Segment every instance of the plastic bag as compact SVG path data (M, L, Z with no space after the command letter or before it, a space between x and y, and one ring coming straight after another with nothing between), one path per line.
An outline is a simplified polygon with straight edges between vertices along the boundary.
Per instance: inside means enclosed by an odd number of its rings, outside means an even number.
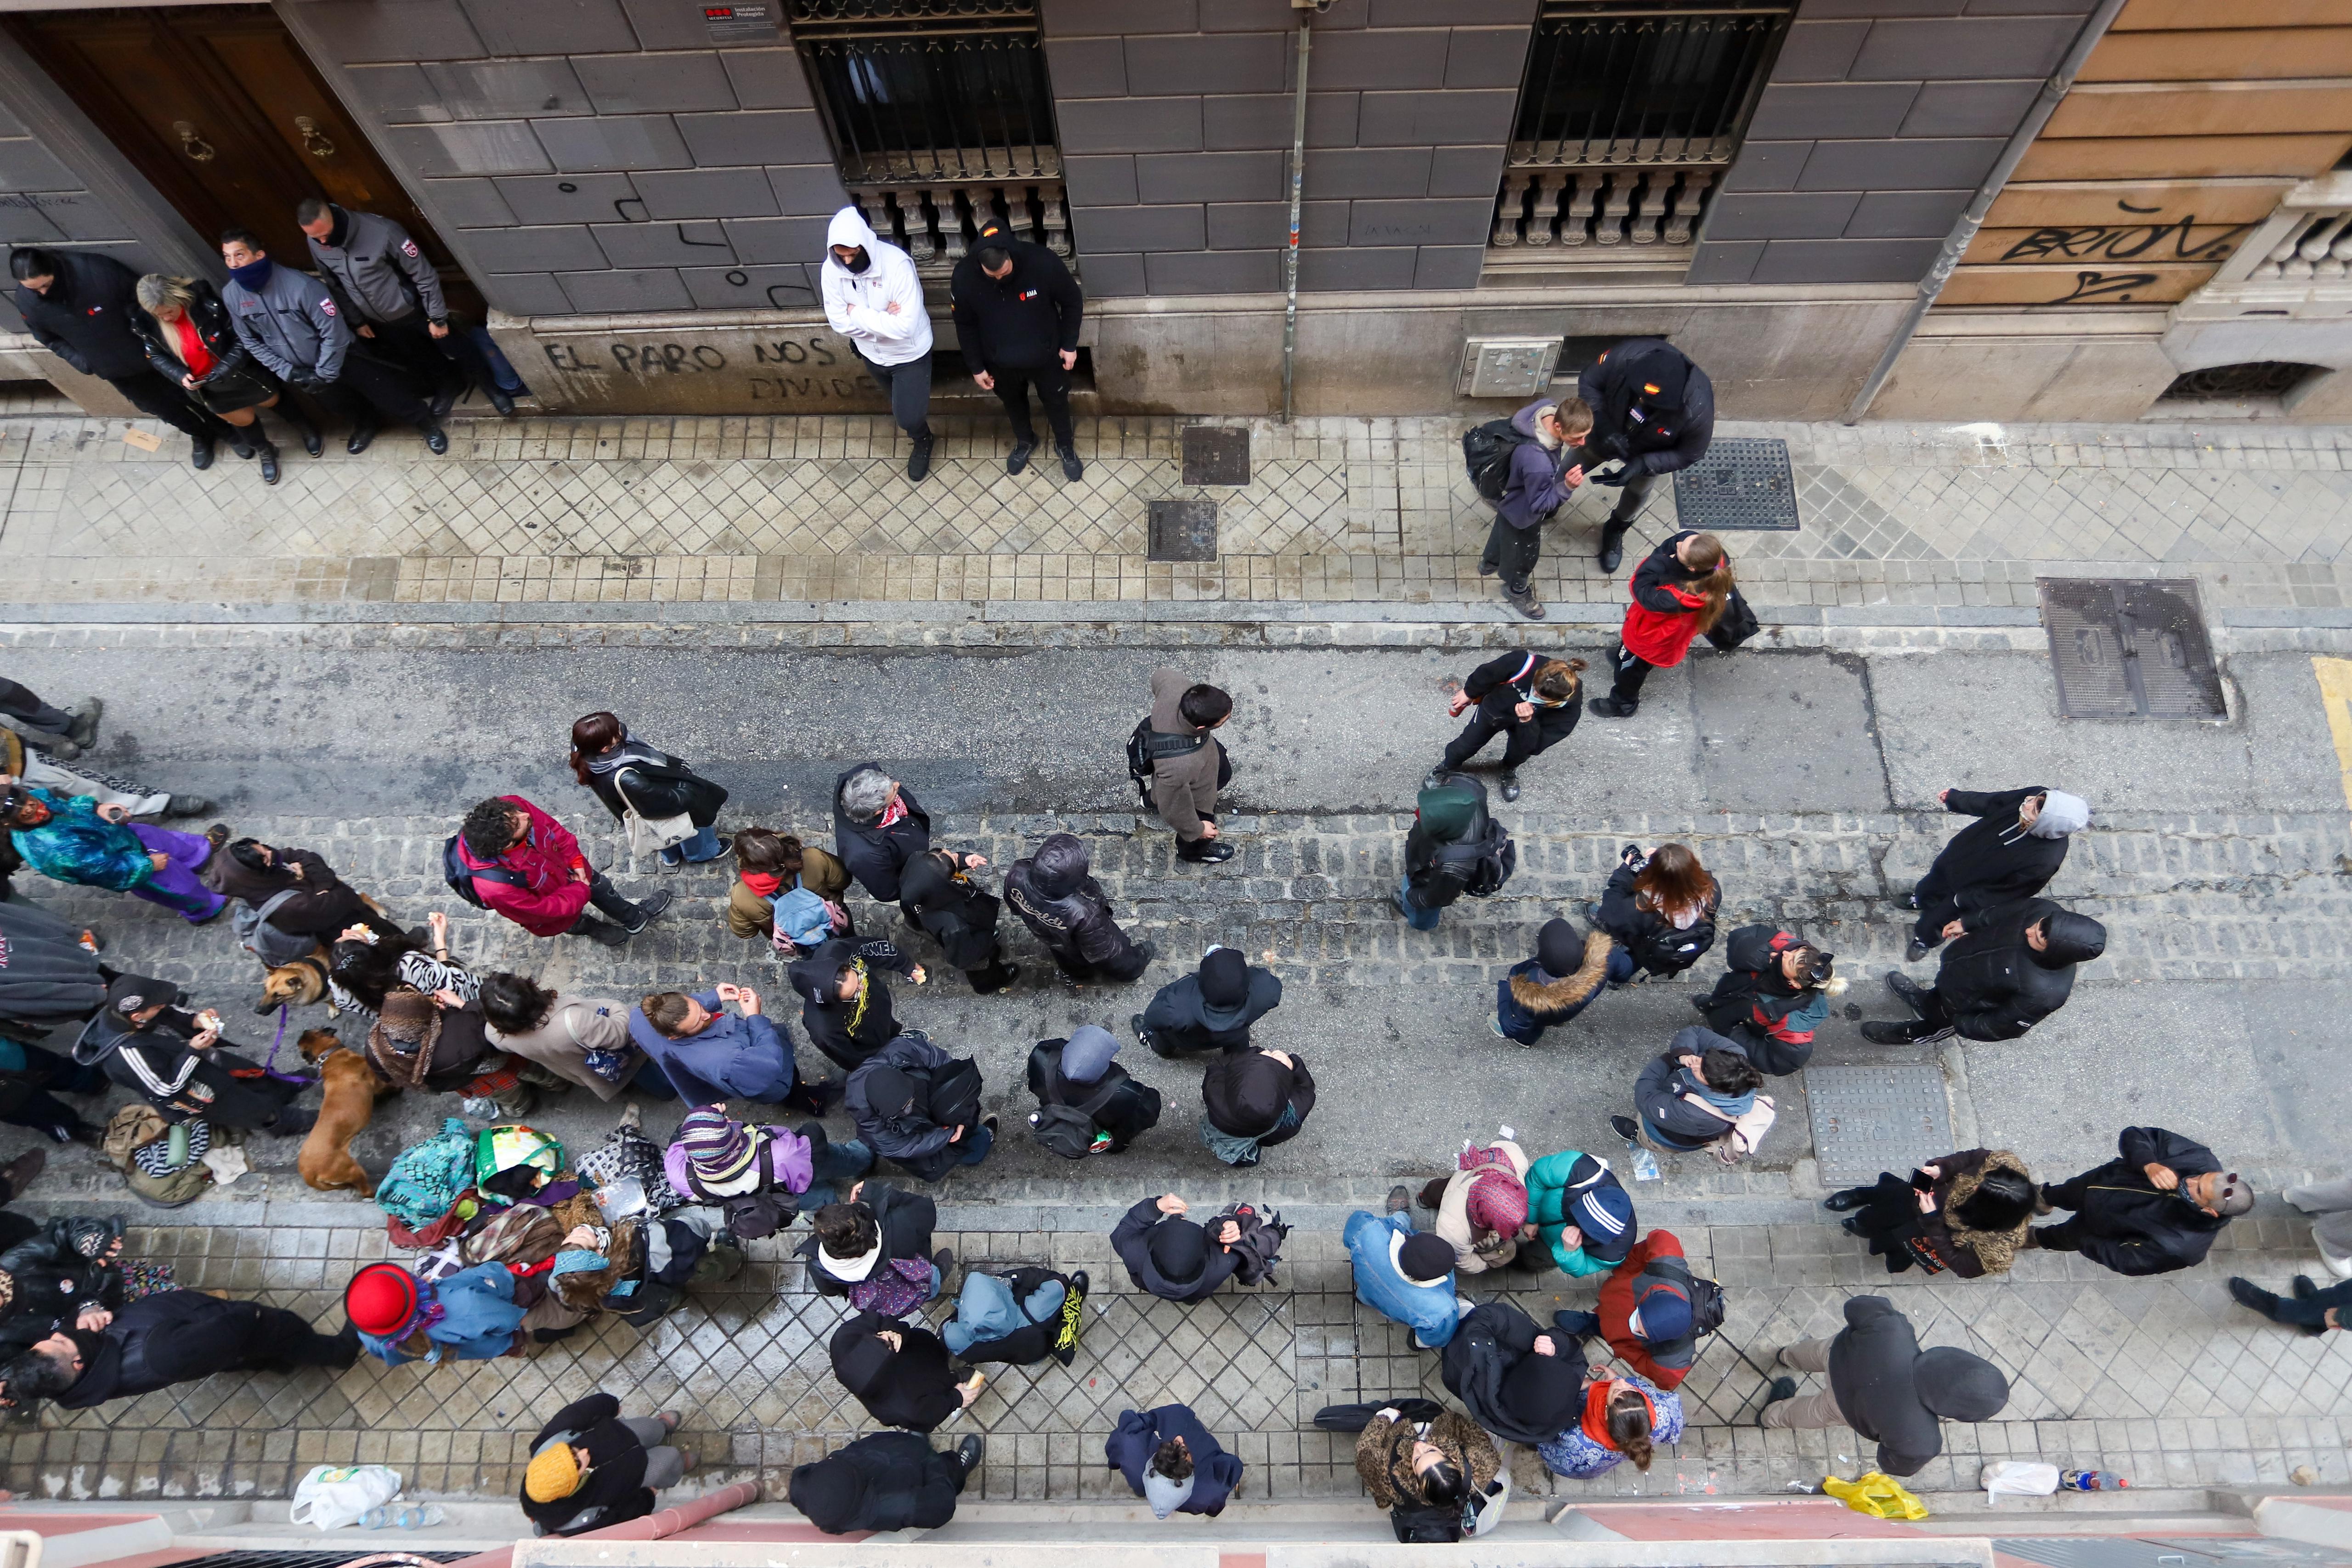
M1873 1470L1850 1482L1832 1477L1825 1478L1822 1488L1826 1494L1838 1499L1856 1511L1880 1519L1915 1521L1929 1517L1926 1505L1891 1477Z
M1981 1469L1979 1483L1992 1500L2004 1495L2023 1496L2053 1496L2061 1483L2058 1467L2045 1462L2013 1460L1989 1461Z
M312 1525L323 1531L356 1524L368 1511L397 1498L403 1484L401 1474L382 1464L350 1467L318 1466L310 1469L299 1484L289 1514L291 1523Z

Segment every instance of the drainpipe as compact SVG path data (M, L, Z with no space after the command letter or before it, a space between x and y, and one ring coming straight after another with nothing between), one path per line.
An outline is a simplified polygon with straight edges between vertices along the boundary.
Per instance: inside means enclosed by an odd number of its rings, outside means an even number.
M2010 139L1969 204L1948 235L1932 267L1917 285L1917 295L1843 419L1850 426L1863 419L1982 225L1990 208L2075 78L2090 53L2122 8L2126 0L2100 0L2054 71L2046 78L2032 109Z
M1286 308L1283 345L1283 423L1290 423L1293 417L1304 149L1307 118L1307 76L1311 37L1310 21L1313 12L1298 0L1292 0L1299 8L1295 54L1296 78L1293 142L1290 163L1289 226L1285 261Z
M677 1534L716 1516L761 1500L760 1484L744 1480L640 1518L570 1537L578 1541L657 1540ZM457 1560L442 1568L509 1568L514 1548L502 1547Z

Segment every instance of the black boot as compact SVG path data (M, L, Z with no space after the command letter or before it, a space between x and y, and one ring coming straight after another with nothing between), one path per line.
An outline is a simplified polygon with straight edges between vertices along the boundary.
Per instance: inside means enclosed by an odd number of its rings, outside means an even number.
M210 435L192 435L192 466L198 471L208 469L213 464L215 455L215 444Z
M265 485L275 486L280 479L280 471L278 448L265 436L258 434L258 422L256 428L257 435L251 455L257 455L259 461L259 472Z
M1599 566L1604 573L1612 574L1618 570L1622 562L1622 544L1623 537L1631 526L1630 521L1621 522L1613 518L1605 522L1600 549L1597 557Z
M320 431L308 419L306 415L293 410L289 403L282 401L278 406L278 412L294 430L302 446L310 456L317 457L323 453L323 442Z

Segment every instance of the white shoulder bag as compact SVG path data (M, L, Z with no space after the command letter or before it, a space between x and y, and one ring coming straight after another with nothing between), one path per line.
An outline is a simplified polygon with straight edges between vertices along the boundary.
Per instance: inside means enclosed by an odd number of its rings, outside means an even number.
M625 806L624 821L632 859L669 849L691 837L698 831L688 813L663 818L649 818L640 811L622 782L627 770L625 767L614 770L613 783Z

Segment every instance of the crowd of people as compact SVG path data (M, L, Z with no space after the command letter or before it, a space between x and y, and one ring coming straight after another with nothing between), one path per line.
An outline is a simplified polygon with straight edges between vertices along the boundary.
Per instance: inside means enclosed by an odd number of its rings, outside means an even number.
M1087 998L1138 981L1158 954L1121 924L1078 836L1051 832L996 876L984 855L939 841L916 790L873 762L835 782L829 847L762 825L719 832L729 790L603 711L572 727L571 774L630 843L673 867L732 860L722 923L781 968L822 1070L803 1075L789 1016L747 984L603 998L464 962L442 915L405 928L310 848L153 828L79 775L0 781L9 856L55 880L140 895L200 925L232 910L236 940L270 976L299 970L364 1028L364 1089L449 1093L494 1124L480 1144L457 1119L367 1189L413 1259L369 1264L348 1282L341 1332L125 1273L119 1224L0 1217L0 1399L85 1407L205 1375L530 1354L608 1313L643 1329L741 1265L743 1242L809 1227L793 1249L812 1290L845 1301L831 1365L882 1431L793 1471L792 1500L827 1531L942 1524L985 1450L978 1434L940 1451L928 1438L972 1406L990 1363L1072 1362L1082 1351L1086 1273L966 1261L937 1244L934 1186L988 1160L1004 1135L974 1063L899 1021L893 992L930 984L929 950L983 998L1015 984L1005 908ZM1638 1207L1605 1150L1528 1151L1509 1128L1455 1155L1453 1172L1349 1217L1342 1232L1359 1299L1434 1356L1461 1411L1416 1399L1325 1409L1318 1426L1357 1434L1356 1468L1402 1541L1454 1539L1492 1526L1510 1495L1505 1447L1523 1444L1555 1475L1589 1479L1679 1439L1682 1382L1736 1306ZM353 1127L304 1080L231 1050L222 1018L164 980L113 968L89 933L14 896L0 903L0 1121L105 1147L121 1167L161 1180L248 1132L347 1140ZM2127 1127L2113 1160L2065 1180L2038 1179L2011 1150L1957 1150L1823 1201L1891 1272L1997 1276L2027 1249L2070 1250L2135 1276L2194 1267L2254 1195L2208 1147L2163 1127ZM1944 948L1933 985L1885 976L1909 1019L1864 1026L1868 1040L2016 1040L2067 1003L2075 969L2103 949L2103 927L2042 895L2092 808L2061 789L1941 793L1964 826L1901 904L1914 961ZM1608 1121L1627 1150L1750 1158L1774 1125L1768 1080L1801 1071L1844 979L1834 955L1796 931L1754 923L1723 939L1724 969ZM1691 844L1627 845L1594 903L1537 927L1532 954L1496 980L1493 1033L1524 1046L1569 1026L1610 990L1685 975L1714 951L1726 891ZM1990 1420L2009 1396L2001 1372L1965 1349L1926 1347L1886 1297L1856 1295L1836 1336L1780 1346L1761 1426L1854 1427L1889 1475L1914 1475L1943 1448L1942 1422ZM1466 765L1499 732L1506 778L1574 730L1583 663L1527 649L1480 665L1450 706L1469 723L1423 786L1395 903L1415 930L1509 880L1514 847ZM1285 996L1279 976L1222 945L1143 999L1127 1030L1152 1058L1202 1060L1197 1139L1223 1166L1254 1167L1300 1133L1318 1103L1306 1060L1252 1040ZM537 936L622 946L670 910L669 894L625 894L547 805L505 793L467 809L442 853L450 894ZM602 1394L561 1411L535 1438L521 1503L541 1529L571 1533L633 1518L694 1468L672 1414L630 1418ZM1109 1238L1134 1289L1184 1306L1273 1278L1290 1228L1275 1211L1239 1202L1204 1218L1171 1192L1134 1202ZM1217 829L1232 695L1163 667L1129 752L1130 773L1185 863L1211 869L1234 852ZM1106 1019L1034 1043L1026 1064L1029 1138L1057 1156L1117 1157L1159 1126L1166 1096L1118 1061L1124 1041ZM1242 1463L1182 1405L1123 1413L1104 1456L1156 1512L1218 1513L1244 1484ZM2339 1327L2352 1285L2352 1182L2289 1193L2313 1213L2324 1260L2347 1283L2284 1298L2231 1280L2246 1306L2311 1333ZM538 1096L577 1088L621 1109L604 1144L569 1154L520 1123ZM1685 622L1720 610L1721 548L1685 532L1654 551ZM1597 1282L1598 1301L1538 1325L1507 1297L1471 1301L1465 1277L1520 1288L1552 1275ZM98 705L60 710L12 685L0 716L19 738L95 742ZM104 1131L62 1100L113 1085L131 1097ZM641 1103L677 1101L684 1113L666 1146L643 1133ZM41 1170L37 1154L0 1171L13 1199ZM1619 661L1622 711L1640 690Z

